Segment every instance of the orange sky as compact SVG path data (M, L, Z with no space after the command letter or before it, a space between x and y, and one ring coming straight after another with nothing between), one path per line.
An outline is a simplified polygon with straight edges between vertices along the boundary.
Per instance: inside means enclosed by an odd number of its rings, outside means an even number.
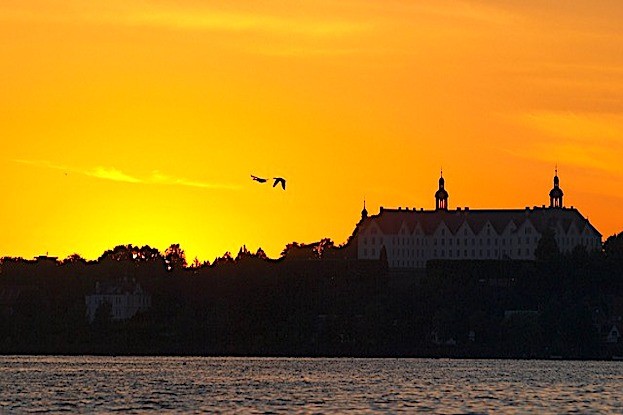
M439 169L443 166L451 206L518 208L548 203L554 167L557 162L566 206L575 205L606 236L623 231L623 2L559 0L448 1L368 0L233 1L213 3L201 0L4 0L0 6L0 178L2 182L0 255L31 257L44 253L61 257L76 252L90 259L119 244L151 245L163 250L171 243L180 243L190 257L208 260L246 244L251 251L261 246L273 257L290 241L312 242L326 236L344 243L359 218L364 196L372 214L381 206L433 207ZM287 192L250 181L249 174L287 177Z

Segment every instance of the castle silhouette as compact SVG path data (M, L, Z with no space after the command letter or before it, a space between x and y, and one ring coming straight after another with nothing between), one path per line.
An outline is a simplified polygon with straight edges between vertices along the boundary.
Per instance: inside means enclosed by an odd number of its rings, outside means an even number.
M545 231L551 230L561 252L569 252L579 245L587 250L597 250L601 248L601 234L573 205L569 208L563 206L563 194L556 168L553 183L553 187L549 193L550 201L549 206L518 209L471 209L467 207L450 210L448 206L449 196L442 173L439 179L439 187L435 194L435 210L402 208L390 209L381 207L379 214L369 216L364 203L360 221L354 232L358 259L378 259L385 255L390 269L411 268L426 268L426 261L435 259L450 260L499 259L524 260L534 260L536 248Z

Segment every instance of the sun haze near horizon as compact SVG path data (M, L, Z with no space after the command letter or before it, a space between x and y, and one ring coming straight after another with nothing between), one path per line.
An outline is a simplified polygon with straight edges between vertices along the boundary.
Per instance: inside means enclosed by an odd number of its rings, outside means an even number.
M245 245L252 250L262 247L273 258L291 241L312 242L328 236L338 244L345 241L358 221L364 196L371 215L382 205L433 208L439 168L443 164L451 210L460 205L475 208L511 208L546 204L556 163L567 206L576 206L605 237L623 229L623 169L623 55L621 51L623 3L616 1L436 1L420 3L405 0L336 2L303 0L297 3L236 1L223 4L202 1L70 0L62 2L11 0L0 6L1 64L0 121L3 145L0 161L2 182L0 255L30 257L46 253L63 258L75 252L91 260L118 244L148 245L162 249L178 242L190 258L209 260ZM249 174L288 179L287 191L277 191L249 180Z

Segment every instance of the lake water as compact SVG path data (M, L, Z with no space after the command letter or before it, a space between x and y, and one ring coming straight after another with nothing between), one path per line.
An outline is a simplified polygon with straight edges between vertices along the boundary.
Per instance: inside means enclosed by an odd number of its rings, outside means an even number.
M360 413L501 413L512 414L535 413L623 413L623 362L597 362L417 359L347 359L154 357L77 357L43 356L0 356L0 412L141 413L170 412L185 413L335 413L339 412Z

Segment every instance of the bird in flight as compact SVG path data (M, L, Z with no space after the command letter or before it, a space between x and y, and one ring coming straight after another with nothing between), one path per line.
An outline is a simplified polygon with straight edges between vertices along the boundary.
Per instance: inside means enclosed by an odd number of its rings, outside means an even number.
M262 178L252 175L251 176L252 180L262 183L264 183L268 180L263 178Z
M274 188L278 184L280 183L284 191L286 187L286 180L280 177L274 177L273 179L275 180L273 186Z

